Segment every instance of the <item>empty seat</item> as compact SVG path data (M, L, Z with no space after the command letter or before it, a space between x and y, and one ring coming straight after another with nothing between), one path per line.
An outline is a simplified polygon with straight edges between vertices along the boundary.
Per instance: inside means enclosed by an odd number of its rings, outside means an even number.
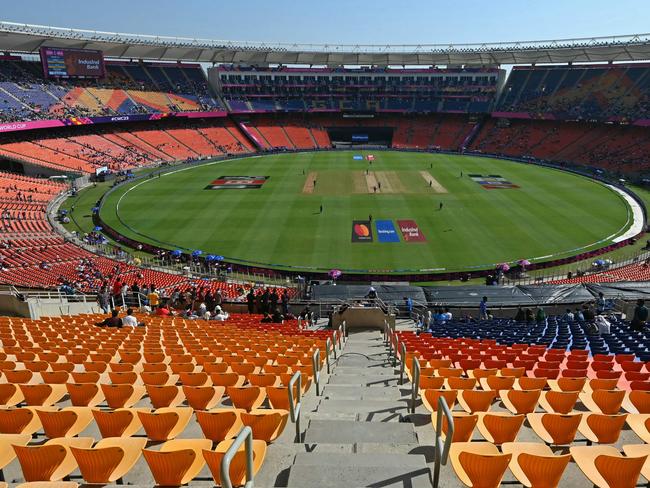
M208 439L175 439L166 442L161 445L159 450L144 449L142 453L158 486L180 486L189 482L197 476L205 464L205 459L202 451L211 449L212 441Z
M575 437L583 415L579 413L571 414L539 413L528 413L527 420L537 436L548 444L563 445L570 445L573 441Z
M221 477L221 464L224 454L232 445L233 440L227 440L219 443L213 451L204 449L202 453L217 486L221 486L222 482ZM230 480L233 486L243 486L246 480L246 465L245 442L238 449L230 464L229 473ZM257 474L262 465L265 458L267 447L264 441L255 439L253 442L253 475Z
M512 457L510 454L502 454L495 445L488 442L459 442L451 445L449 454L452 466L456 474L462 483L469 487L494 488L499 487L506 470Z
M92 446L94 441L92 438L78 437L73 438L64 438L52 439L48 441L43 445L35 446L13 446L22 469L24 479L29 482L44 481L58 481L69 475L73 471L77 468L77 463L69 448L72 446L86 448Z
M36 412L41 422L46 437L51 439L61 437L75 437L80 433L92 422L93 418L92 412L90 407L79 407L71 406L58 411L41 410L36 407Z
M131 470L140 457L147 441L143 438L125 437L109 437L101 440L91 448L69 447L76 460L83 479L87 484L106 484L118 481Z
M610 415L594 413L588 413L583 415L578 429L581 434L588 440L595 443L606 444L611 444L617 442L626 419L627 414L614 415Z
M148 438L154 441L164 441L173 439L181 433L187 425L194 411L191 407L168 407L158 409L152 412L137 411L137 413Z
M234 437L240 431L243 426L241 415L242 411L234 409L224 409L226 408L207 411L196 411L196 417L198 422L205 437L215 442L219 442Z
M570 454L556 456L550 448L544 444L539 443L517 442L512 443L504 443L501 447L503 453L512 455L509 465L510 470L517 479L523 486L532 488L537 487L555 488L559 486L563 474L571 458Z
M514 442L521 427L525 419L525 415L513 415L509 413L495 412L479 412L478 428L482 436L489 442L498 445L508 442Z
M611 446L573 446L569 450L579 468L592 484L599 488L634 488L636 485L647 456L627 457L622 456L618 450Z
M116 437L129 437L134 435L143 427L137 412L148 412L150 409L142 408L121 408L107 411L105 410L92 409L92 413L99 430L103 438Z

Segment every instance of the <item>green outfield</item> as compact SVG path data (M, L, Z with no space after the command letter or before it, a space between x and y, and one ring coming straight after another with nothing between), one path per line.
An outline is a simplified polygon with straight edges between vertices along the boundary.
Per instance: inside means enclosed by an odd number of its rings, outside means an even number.
M606 245L631 226L629 205L617 193L590 179L551 169L496 159L453 155L373 151L374 161L352 159L354 155L368 156L369 152L320 152L274 155L211 163L170 172L159 178L139 180L117 189L106 197L101 216L105 223L127 237L171 249L196 250L225 256L228 260L284 268L327 270L334 268L352 271L400 272L486 268L505 261L562 258ZM207 189L222 176L269 177L257 189ZM382 237L399 242L380 242L377 225L382 225ZM506 186L510 183L518 188L488 189L484 186ZM246 184L258 184L262 181L242 181ZM372 215L372 224L365 223Z

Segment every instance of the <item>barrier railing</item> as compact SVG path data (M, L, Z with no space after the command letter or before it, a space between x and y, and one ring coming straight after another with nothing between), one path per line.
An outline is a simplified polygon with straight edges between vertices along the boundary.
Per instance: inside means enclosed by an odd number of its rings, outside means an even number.
M449 452L454 434L454 426L453 417L445 399L441 396L438 400L438 404L436 424L436 436L434 450L434 464L433 487L438 488L439 485L440 471L442 465L446 465L449 457ZM442 426L443 414L447 421L447 430L445 439L443 444L442 437Z
M334 357L334 359L337 359L337 353L336 349L337 339L337 332L336 330L332 332L332 336L331 340L332 344L332 350Z
M412 388L411 399L411 413L415 413L416 406L419 393L419 388L421 369L420 364L418 358L414 356L412 368L413 372Z
M406 363L406 347L404 342L401 342L399 346L401 347L399 348L400 354L400 374L399 385L403 384L403 379L405 371L406 366L405 361Z
M253 459L253 437L251 427L245 425L239 433L231 445L225 453L221 461L220 469L221 483L222 488L233 488L229 471L232 460L238 451L241 445L245 443L246 463L246 483L242 486L245 488L254 488Z
M302 442L302 436L300 426L301 400L302 394L302 383L301 374L298 370L292 377L288 385L288 395L291 421L296 425L296 438L295 442ZM297 382L297 397L295 403L294 400L293 387Z
M395 332L393 332L391 336L392 338L392 343L391 341L392 346L393 362L393 367L397 367L397 361L399 342L399 338Z
M315 385L316 387L316 396L320 396L320 349L316 349L313 354L312 359L312 367Z
M330 338L326 338L326 350L325 359L327 371L328 374L330 374L330 361L329 359L330 353L333 347Z

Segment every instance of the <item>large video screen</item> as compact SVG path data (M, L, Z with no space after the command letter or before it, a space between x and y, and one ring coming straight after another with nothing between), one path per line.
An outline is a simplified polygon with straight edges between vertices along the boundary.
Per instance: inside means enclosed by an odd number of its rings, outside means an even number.
M75 77L82 78L102 78L105 74L105 69L103 55L102 51L94 50L53 48L49 47L41 47L41 58L45 75L46 77L69 78Z

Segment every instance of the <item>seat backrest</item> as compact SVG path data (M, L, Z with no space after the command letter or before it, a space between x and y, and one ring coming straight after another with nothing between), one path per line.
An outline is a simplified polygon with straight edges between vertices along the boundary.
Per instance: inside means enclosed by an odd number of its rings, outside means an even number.
M609 488L626 488L636 486L642 468L648 456L634 457L622 457L616 456L600 455L595 458L594 464L599 473L607 481Z
M484 488L496 488L500 485L501 481L511 459L512 454L487 455L468 452L461 452L459 455L459 460L463 469L472 483L472 486Z
M582 416L581 414L574 414L570 415L562 414L544 414L541 419L542 424L553 440L553 443L557 445L567 445L572 443L576 435Z
M531 487L555 487L559 486L562 476L566 468L572 457L571 454L556 456L542 456L525 453L520 453L517 458L517 462L528 479Z

